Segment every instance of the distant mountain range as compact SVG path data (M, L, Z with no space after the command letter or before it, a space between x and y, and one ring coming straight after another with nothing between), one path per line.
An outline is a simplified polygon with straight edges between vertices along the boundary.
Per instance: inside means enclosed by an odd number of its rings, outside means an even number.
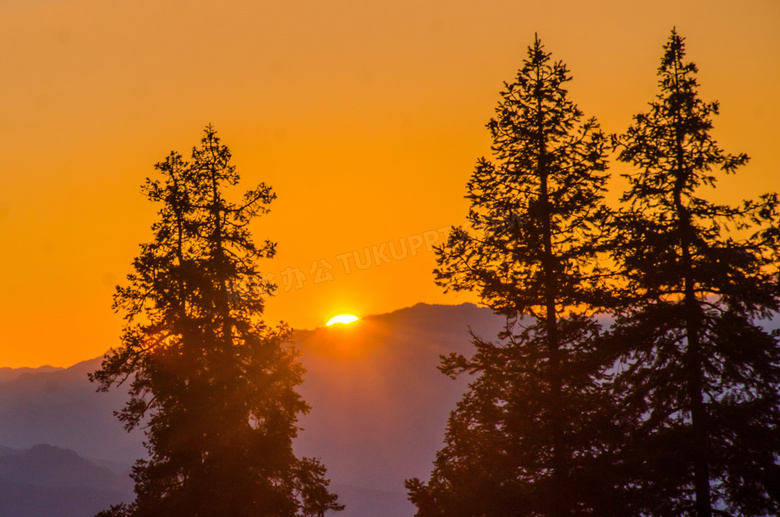
M440 354L473 352L468 331L493 339L505 322L490 311L470 304L448 306L420 304L391 313L366 317L355 323L294 332L294 340L301 350L307 372L299 392L313 409L299 421L302 429L295 445L298 455L319 457L327 467L333 488L347 508L340 517L399 517L412 515L415 509L406 499L403 482L407 477L428 477L437 450L441 447L447 418L464 391L468 379L450 380L437 370ZM0 369L0 444L7 446L0 449L0 514L4 517L85 516L129 498L132 483L126 475L132 462L144 454L141 432L126 433L113 414L127 399L123 388L97 394L86 374L100 367L101 357L63 369Z
M18 368L0 367L0 383L10 381L15 379L26 373L45 373L63 370L63 368L53 367L48 365L37 368L30 368L26 367Z
M92 458L106 459L127 465L144 454L141 432L126 433L122 425L113 415L113 411L120 409L125 403L126 395L123 389L114 390L108 393L97 393L95 386L88 381L87 373L99 368L102 358L79 363L69 368L52 371L26 372L11 380L0 384L0 444L17 449L24 449L43 443L74 450L80 454Z
M119 474L83 458L73 451L43 444L39 444L27 450L16 450L0 446L0 515L7 517L83 517L90 516L122 500L132 500L132 483L127 473Z

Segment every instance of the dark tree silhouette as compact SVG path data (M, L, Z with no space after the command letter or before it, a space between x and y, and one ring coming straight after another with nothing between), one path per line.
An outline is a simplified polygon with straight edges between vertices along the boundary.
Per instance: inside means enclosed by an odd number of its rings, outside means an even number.
M622 275L625 292L614 329L615 341L623 350L620 372L613 387L634 426L623 457L628 487L635 488L633 515L777 515L780 492L780 384L780 350L777 332L767 332L756 321L778 310L777 272L771 221L776 215L776 196L770 196L738 206L712 203L701 196L716 184L715 170L730 174L748 161L747 155L726 155L711 137L712 117L718 113L718 103L704 103L698 96L695 64L685 61L684 40L673 30L658 71L660 91L647 112L636 116L627 133L615 138L620 160L633 165L637 171L626 176L630 184L622 199L624 207L616 220L616 238L612 252Z
M598 302L594 289L599 272L595 259L600 227L606 213L601 199L606 180L605 138L594 119L586 120L563 88L571 78L565 64L554 62L536 39L514 81L506 84L494 118L487 126L493 138L494 162L481 158L468 184L470 229L454 227L446 244L437 249L437 282L447 289L477 291L483 303L507 318L507 328L493 343L474 336L475 354L471 359L454 354L444 360L441 370L451 376L466 372L477 376L449 419L444 448L438 453L430 481L408 480L406 485L419 517L614 515L607 471L601 464L611 417L609 397L599 382L607 360L595 345L601 326L583 311Z
M225 190L239 183L239 175L231 161L231 154L210 125L189 162L174 152L156 166L163 180L147 180L144 190L150 200L160 205L158 221L153 225L154 239L142 247L126 286L118 287L113 306L127 315L121 346L107 354L101 368L90 377L104 391L129 379L131 400L118 414L128 430L143 425L150 459L138 461L133 469L136 497L132 504L116 506L101 515L156 516L322 516L326 510L342 509L328 489L324 466L314 459L295 457L292 448L298 414L309 410L294 388L302 382L302 370L287 327L269 328L261 319L264 298L274 290L257 269L256 260L274 255L274 243L254 244L247 226L253 218L266 212L275 195L265 183L246 193L240 202L227 201Z

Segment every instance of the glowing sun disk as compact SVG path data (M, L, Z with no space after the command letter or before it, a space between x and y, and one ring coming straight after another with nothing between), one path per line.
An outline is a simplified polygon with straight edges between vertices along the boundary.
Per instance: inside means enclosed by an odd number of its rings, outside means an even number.
M327 326L329 326L336 323L347 324L351 323L359 319L355 316L351 315L339 315L334 317L327 322Z

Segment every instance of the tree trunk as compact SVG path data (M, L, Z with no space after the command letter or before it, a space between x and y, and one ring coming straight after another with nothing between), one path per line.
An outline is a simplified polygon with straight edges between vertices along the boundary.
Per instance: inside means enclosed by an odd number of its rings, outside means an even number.
M676 141L676 156L677 176L674 189L674 200L680 231L684 281L684 300L687 347L684 358L684 364L691 415L695 501L696 517L712 517L707 446L708 438L706 416L703 401L703 370L700 335L701 329L701 308L696 298L691 249L693 238L690 215L682 200L682 192L687 180L684 167L683 134L680 129L681 123L678 116L676 123L677 130Z
M551 214L548 191L548 173L546 161L546 147L541 99L539 98L537 120L539 132L538 162L540 182L540 204L543 229L543 254L542 263L545 286L545 320L549 354L550 401L551 405L550 412L553 447L553 487L552 516L557 517L564 517L569 514L568 491L568 468L562 431L561 398L562 381L560 371L560 356L556 308L557 286L552 243Z

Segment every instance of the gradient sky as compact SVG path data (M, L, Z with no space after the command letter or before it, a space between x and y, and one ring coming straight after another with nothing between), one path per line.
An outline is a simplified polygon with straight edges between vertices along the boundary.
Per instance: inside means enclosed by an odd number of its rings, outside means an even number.
M555 58L565 61L575 77L569 88L573 100L609 132L621 132L656 93L656 72L664 44L673 25L687 40L688 56L699 65L702 98L722 102L714 134L727 152L747 152L753 160L740 174L724 181L715 196L732 201L780 188L778 153L780 110L780 1L669 1L317 0L234 1L1 0L0 19L0 366L68 365L97 356L118 343L122 320L110 310L114 286L128 273L139 244L150 239L156 208L140 194L139 186L171 149L187 154L210 122L233 152L246 189L263 180L274 187L279 197L269 214L254 224L255 238L277 240L279 255L261 267L278 278L279 295L268 302L267 320L283 320L298 328L314 328L342 311L361 315L386 312L419 302L454 303L475 300L470 295L445 295L433 282L434 255L427 249L444 235L437 230L463 221L466 213L465 184L478 157L490 152L485 124L492 115L503 81L512 79L536 33Z

